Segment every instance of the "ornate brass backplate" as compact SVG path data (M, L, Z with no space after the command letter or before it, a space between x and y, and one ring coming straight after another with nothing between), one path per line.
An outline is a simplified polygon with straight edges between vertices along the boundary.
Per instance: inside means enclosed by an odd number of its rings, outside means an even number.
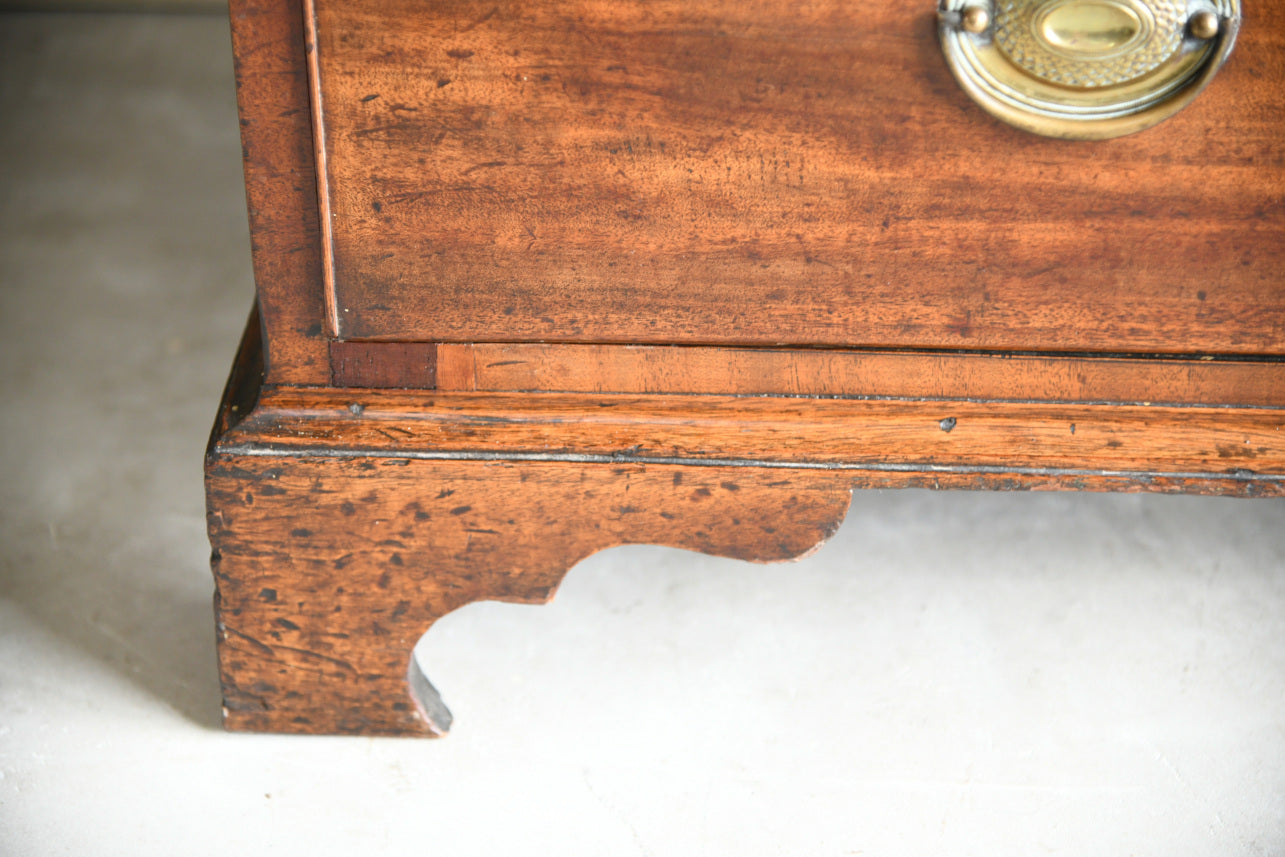
M939 32L945 57L959 83L980 106L999 119L1033 133L1068 139L1106 139L1139 131L1161 122L1185 106L1207 85L1232 50L1240 20L1239 0L940 0Z

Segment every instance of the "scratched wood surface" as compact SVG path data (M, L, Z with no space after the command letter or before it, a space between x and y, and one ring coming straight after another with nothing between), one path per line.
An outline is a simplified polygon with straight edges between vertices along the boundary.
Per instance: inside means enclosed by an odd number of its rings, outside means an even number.
M331 343L331 387L452 391L706 394L841 397L969 399L1019 401L1223 405L1247 407L1285 407L1285 360L1174 359L996 353L877 351L544 343L457 343L336 341Z
M1219 493L1242 496L1285 496L1285 412L1278 410L1094 406L1033 407L959 402L871 402L656 396L640 397L465 394L283 388L258 391L252 352L238 362L206 461L207 504L226 726L241 730L317 733L441 735L452 717L413 659L414 645L438 617L476 600L545 601L571 566L600 548L629 543L663 544L761 562L804 555L838 528L854 488L1066 489Z
M1157 128L1117 140L1089 143L1050 140L1019 132L988 118L956 87L939 55L932 2L856 4L842 0L611 0L459 0L430 4L391 0L315 0L339 329L343 337L454 341L562 341L1263 354L1285 354L1285 22L1285 0L1250 4L1235 55L1195 104Z
M232 728L319 733L442 734L451 716L411 658L415 642L438 617L474 599L544 601L578 560L615 543L659 543L758 561L803 554L838 527L853 488L903 487L1191 492L1251 497L1285 495L1284 322L1283 0L1251 9L1235 58L1196 105L1153 131L1110 143L1074 144L1032 138L986 119L949 80L932 34L932 5L732 0L420 4L395 0L231 0L257 302L207 453L207 501L227 724Z
M978 399L1020 401L1185 404L1285 407L1285 362L1139 359L979 353L748 349L708 347L527 343L454 343L424 344L435 351L432 372L424 371L425 357L403 362L397 347L388 343L363 344L368 354L378 351L386 383L371 386L436 389L440 391L549 392L701 394Z
M1034 484L1047 477L1055 487L1094 490L1182 490L1252 496L1280 494L1285 488L1285 410L1185 407L983 402L760 398L717 396L660 396L464 393L436 394L367 390L283 390L265 390L255 411L220 438L224 447L322 455L334 450L439 458L547 458L571 461L682 461L705 466L731 460L747 466L833 468L884 474L907 485L930 484L936 474L976 474L975 488L991 480L997 488ZM1032 479L1014 484L1009 475L1024 473Z
M323 256L317 208L318 197L302 10L294 0L229 0L250 232L250 245L259 307L265 334L263 361L269 378L276 383L329 384L328 332L324 320Z
M215 455L208 468L209 522L217 587L218 643L227 727L235 729L360 734L443 734L451 719L431 685L411 668L413 646L437 618L470 601L486 599L540 603L550 598L568 568L591 553L616 544L646 542L759 561L790 559L809 551L838 528L851 495L843 479L817 472L768 473L733 467L695 468L631 464L589 466L553 463L416 461L396 458L343 459Z
M206 460L207 513L215 578L219 658L227 727L234 729L313 733L441 735L452 716L412 658L415 643L436 619L472 600L542 601L550 597L569 567L596 551L616 544L653 543L760 561L787 559L806 553L840 525L853 489L912 487L1020 490L1097 490L1214 493L1246 497L1285 496L1285 409L1266 408L650 395L478 393L262 386L258 317L252 316L219 413Z

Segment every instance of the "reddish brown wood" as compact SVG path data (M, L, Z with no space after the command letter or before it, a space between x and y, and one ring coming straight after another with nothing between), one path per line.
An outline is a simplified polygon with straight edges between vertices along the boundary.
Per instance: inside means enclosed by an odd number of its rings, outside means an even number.
M853 488L898 487L1151 491L1285 497L1285 158L1278 143L1285 124L1285 0L1250 9L1235 58L1195 105L1152 131L1107 143L1075 144L1030 137L986 119L951 82L934 42L931 5L657 0L408 3L403 0L233 0L232 13L258 303L208 448L207 487L227 725L244 730L440 735L450 718L410 654L435 619L474 599L545 600L571 564L608 545L645 541L764 561L798 556L835 530Z
M253 265L265 336L265 370L270 383L328 384L330 373L322 287L322 248L318 228L316 179L302 11L294 0L231 0L231 18Z
M436 385L437 346L430 343L374 343L335 341L330 345L331 385L339 387L434 389Z
M403 0L318 0L319 54L334 222L334 256L341 331L346 337L427 340L729 344L1209 354L1285 354L1285 100L1285 0L1266 0L1248 9L1235 54L1194 105L1154 129L1116 140L1088 143L1044 139L998 124L969 102L943 63L934 30L934 3L783 2L779 0L653 0L410 3Z
M313 733L442 734L451 717L411 659L416 641L437 618L470 601L489 599L538 602L549 598L568 568L595 551L617 544L648 542L761 561L801 556L833 532L843 518L852 488L880 487L1201 491L1250 496L1285 495L1285 410L1023 405L711 397L443 394L356 390L256 389L253 337L248 338L207 459L207 488L226 724L228 728Z
M1285 407L1285 362L1205 360L1173 360L968 353L935 353L822 350L737 349L705 347L592 345L535 343L444 343L437 346L436 390L449 391L711 394L972 399L1022 401L1187 404ZM371 343L385 372L406 382L387 386L414 388L422 374L416 366L399 367L400 356L389 344Z
M1037 478L1015 473L1005 479L966 473L860 474L837 470L617 463L419 460L372 454L360 457L214 454L207 469L221 675L227 728L280 732L443 735L451 716L411 659L415 643L437 618L476 599L539 602L549 599L568 568L598 549L633 542L663 544L758 561L786 559L804 554L831 534L843 518L852 486L1021 487L1035 483L1057 487L1136 488L1145 483L1105 475L1084 486L1068 473ZM1189 491L1189 480L1158 478L1146 488Z
M623 396L559 394L405 393L369 390L265 391L254 414L222 437L228 449L257 446L319 454L334 448L420 456L596 458L604 460L707 463L734 461L749 465L824 467L890 474L908 480L913 474L974 473L1004 489L1013 473L1074 477L1074 487L1120 489L1120 479L1097 484L1103 475L1127 476L1146 488L1156 476L1183 476L1186 490L1246 494L1279 493L1285 469L1285 409L1265 409L947 401L866 400L692 396Z
M264 349L261 318L257 301L252 308L222 396L221 403L208 443L208 448L212 450L222 437L253 412L258 402L258 397L262 387Z
M441 734L449 727L449 717L428 682L412 676L412 650L435 619L472 600L489 599L538 603L549 599L568 568L593 552L612 545L642 541L761 561L787 559L807 552L833 532L843 517L851 493L841 477L808 471L770 474L738 468L690 468L636 464L584 466L566 463L419 461L375 456L357 459L218 455L210 466L211 540L215 547L220 658L227 726L234 729L367 734Z

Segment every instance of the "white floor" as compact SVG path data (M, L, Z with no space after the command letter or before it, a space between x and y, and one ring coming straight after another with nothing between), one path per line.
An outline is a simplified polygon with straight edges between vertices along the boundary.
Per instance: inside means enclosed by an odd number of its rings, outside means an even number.
M49 17L0 15L0 854L141 855L267 854L624 855L1285 855L1285 503L1184 497L886 492L858 494L842 532L800 564L756 566L649 547L609 550L576 567L552 606L473 605L442 621L420 651L457 718L453 735L440 741L235 735L220 732L201 479L202 447L251 293L227 27L219 17Z

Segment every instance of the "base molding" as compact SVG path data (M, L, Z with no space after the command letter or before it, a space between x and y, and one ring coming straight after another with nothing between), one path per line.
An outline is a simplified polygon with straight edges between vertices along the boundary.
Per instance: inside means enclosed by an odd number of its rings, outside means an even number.
M449 729L450 713L412 658L416 642L436 620L471 601L494 600L539 603L551 598L568 569L597 550L628 543L658 544L761 562L793 559L811 551L839 528L854 489L904 487L1198 492L1250 497L1285 495L1285 410L1271 408L654 395L457 393L351 388L259 387L262 361L252 322L224 398L206 460L208 524L213 553L220 667L227 728L258 731L437 736Z

